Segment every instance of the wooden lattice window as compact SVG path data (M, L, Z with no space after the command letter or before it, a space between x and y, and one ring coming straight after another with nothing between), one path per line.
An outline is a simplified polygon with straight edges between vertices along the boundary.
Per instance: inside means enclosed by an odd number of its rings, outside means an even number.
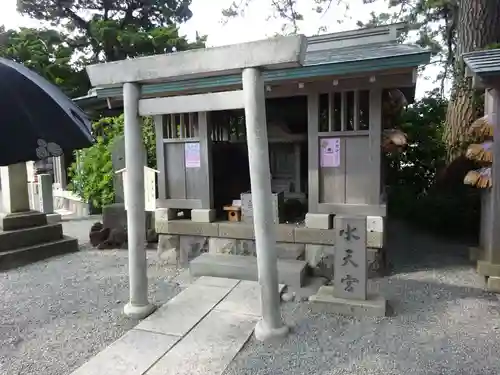
M198 117L198 113L185 113L181 114L171 114L165 116L164 129L163 128L164 139L193 139L199 137Z
M319 132L342 132L365 131L369 130L369 119L370 95L369 90L352 90L350 91L333 92L320 95L319 108Z
M213 142L222 142L227 141L231 142L246 141L246 134L244 110L224 110L222 111L215 111L211 112L210 123L210 137Z

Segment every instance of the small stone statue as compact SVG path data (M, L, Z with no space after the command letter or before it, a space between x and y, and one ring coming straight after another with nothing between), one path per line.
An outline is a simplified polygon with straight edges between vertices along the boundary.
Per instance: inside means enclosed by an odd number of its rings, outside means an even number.
M114 228L110 230L107 228L109 230L109 234L107 238L100 245L99 243L98 249L117 249L122 248L127 241L127 233L125 228Z
M90 230L89 237L91 245L99 249L111 249L122 248L127 241L127 233L126 228L105 228L102 223L97 222L92 225Z
M104 228L102 223L98 222L97 222L92 225L89 235L90 242L93 247L97 247L100 244L106 240L109 235L109 229Z

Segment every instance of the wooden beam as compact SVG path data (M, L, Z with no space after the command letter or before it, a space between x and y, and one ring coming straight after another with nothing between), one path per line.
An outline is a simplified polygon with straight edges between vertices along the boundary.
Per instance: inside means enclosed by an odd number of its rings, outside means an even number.
M165 114L175 114L195 112L204 112L222 110L239 109L244 108L243 99L243 90L229 91L215 93L211 93L170 97L143 99L139 101L139 114L142 116L147 116Z
M367 74L357 74L316 77L305 80L303 79L299 82L304 84L304 88L299 88L298 84L299 80L277 81L265 85L270 87L272 91L266 92L266 97L304 96L314 92L327 93L333 89L337 91L349 90L367 90L378 87L383 88L398 88L411 87L415 86L414 75L414 69L405 68L401 69L384 70ZM153 94L147 94L142 97L144 99L163 97L187 96L207 93L209 91L212 93L242 90L242 84L233 84L209 89L187 89L179 91L160 92ZM376 76L376 82L370 82L370 76ZM338 85L334 86L332 82L338 80ZM117 102L115 106L121 104Z
M308 82L300 81L304 83L304 87L300 89L296 82L283 82L270 85L272 91L266 92L266 97L271 98L277 97L298 96L304 96L313 93L328 93L334 91L340 92L344 91L365 90L370 90L376 88L398 88L411 87L415 86L413 79L413 72L411 69L404 72L394 73L391 74L387 73L382 75L372 74L361 76L339 76L321 77L321 80L317 80ZM376 76L376 82L370 82L370 76ZM333 83L334 81L339 81L335 86Z

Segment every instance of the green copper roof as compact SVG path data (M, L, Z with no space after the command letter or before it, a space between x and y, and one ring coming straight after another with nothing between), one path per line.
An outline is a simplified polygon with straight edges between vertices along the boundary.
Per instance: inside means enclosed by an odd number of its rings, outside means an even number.
M500 49L490 49L492 50L487 50L468 53L463 55L463 58L466 64L471 71L478 76L483 78L490 77L494 75L500 75Z
M269 83L280 81L293 80L335 75L344 75L356 73L369 73L384 70L415 67L430 62L430 52L417 46L392 43L377 43L375 44L366 44L353 47L337 48L311 52L307 53L305 63L303 67L271 71L265 71L263 74L264 82ZM199 89L212 89L223 86L241 85L241 75L230 75L226 76L210 77L203 78L142 85L142 95L148 95ZM109 97L122 97L122 88L118 87L96 88L97 96L102 98Z
M405 55L405 56L425 53L429 53L420 47L415 45L409 45L393 43L377 43L352 47L338 48L319 51L307 52L305 60L305 66L328 64L339 64L348 62L368 60L374 60L388 58Z

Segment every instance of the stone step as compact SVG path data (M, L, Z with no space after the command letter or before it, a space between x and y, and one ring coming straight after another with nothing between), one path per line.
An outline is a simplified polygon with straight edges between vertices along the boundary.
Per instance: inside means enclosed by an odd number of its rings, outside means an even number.
M0 229L7 231L47 225L47 219L45 214L38 211L27 211L29 212L24 212L8 214L0 214Z
M256 257L246 256L206 253L199 256L190 262L190 272L193 277L206 276L254 281L258 281L257 261ZM278 259L278 277L279 283L297 287L303 287L306 274L306 261Z
M3 252L0 253L0 270L5 270L21 266L48 258L54 256L78 251L78 244L77 239L64 236L62 239L32 246L25 247L14 250Z
M61 224L51 224L47 225L0 232L0 252L8 251L53 241L61 240L63 237L63 230Z

